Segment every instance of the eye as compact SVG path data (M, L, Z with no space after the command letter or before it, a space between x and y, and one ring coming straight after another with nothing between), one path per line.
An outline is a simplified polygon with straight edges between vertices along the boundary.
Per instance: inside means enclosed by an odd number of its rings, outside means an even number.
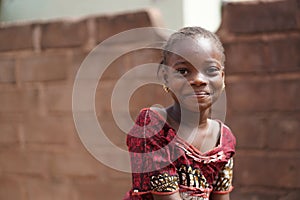
M211 66L207 68L206 73L210 75L214 75L218 73L220 70L218 67L214 66Z
M184 76L188 74L189 70L188 72L188 69L184 68L179 68L175 70L180 74Z

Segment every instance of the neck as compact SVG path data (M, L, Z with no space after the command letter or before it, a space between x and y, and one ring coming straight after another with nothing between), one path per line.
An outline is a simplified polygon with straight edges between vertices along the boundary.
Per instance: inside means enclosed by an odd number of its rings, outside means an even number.
M198 126L198 128L206 128L208 125L208 120L210 113L209 108L201 110L198 112L194 112L189 110L183 109L181 111L181 108L179 104L175 103L175 104L167 109L168 111L168 116L169 114L173 122L174 120L176 124L177 127L181 122L181 116L182 118L183 116L182 123L186 125L186 126L193 127Z

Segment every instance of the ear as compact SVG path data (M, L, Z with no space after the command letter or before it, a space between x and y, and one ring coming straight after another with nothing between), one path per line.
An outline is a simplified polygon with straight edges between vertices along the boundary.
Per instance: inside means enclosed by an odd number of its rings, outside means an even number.
M225 68L226 67L222 66L222 74L221 75L223 79L224 82L225 80Z
M223 90L225 86L225 75L224 66L222 66L222 73L221 71L222 75L221 73L223 84Z
M166 83L167 85L168 81L168 70L164 63L163 59L160 63L159 68L160 73L162 78L165 84Z

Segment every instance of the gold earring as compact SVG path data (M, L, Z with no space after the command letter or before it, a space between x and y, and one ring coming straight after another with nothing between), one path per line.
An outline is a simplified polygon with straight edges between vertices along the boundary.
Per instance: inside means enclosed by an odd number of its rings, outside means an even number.
M222 92L225 88L225 83L223 83L222 88Z
M167 93L169 93L169 89L170 91L169 87L167 87L164 83L163 86L163 90Z

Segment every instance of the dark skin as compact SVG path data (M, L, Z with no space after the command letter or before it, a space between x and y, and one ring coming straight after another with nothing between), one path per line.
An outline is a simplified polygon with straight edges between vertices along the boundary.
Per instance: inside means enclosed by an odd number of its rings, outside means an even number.
M171 126L177 130L179 126L194 127L187 132L192 132L196 133L194 138L191 144L202 152L208 151L212 149L216 146L220 129L219 123L213 120L209 119L210 112L209 111L212 105L218 98L223 89L224 81L224 74L223 67L221 63L221 54L217 49L213 42L208 39L199 37L192 40L185 40L175 43L172 47L172 52L166 59L167 63L165 63L169 68L165 69L163 74L165 83L171 90L171 95L174 100L174 104L170 107L166 109L167 113L167 121ZM155 200L181 200L181 198L178 192L168 195L153 195ZM210 200L229 200L229 194L210 194ZM186 119L183 123L181 120L181 113L185 113ZM197 124L189 124L192 119L197 119Z

